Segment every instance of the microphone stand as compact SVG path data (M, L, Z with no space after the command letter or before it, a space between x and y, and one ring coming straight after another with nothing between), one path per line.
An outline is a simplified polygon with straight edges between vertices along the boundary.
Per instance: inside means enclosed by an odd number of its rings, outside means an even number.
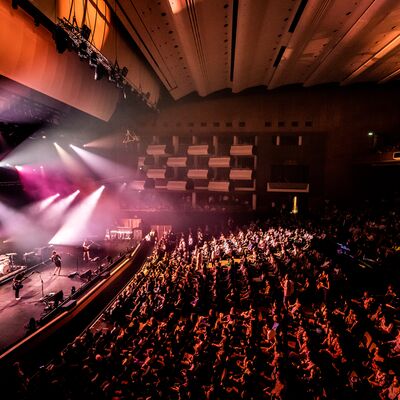
M42 298L41 296L40 301L42 301L43 300L45 296L44 295L44 283L40 272L38 271L36 271L39 275L41 282L41 290Z
M76 271L78 276L80 275L79 270L79 250L78 250L76 258Z

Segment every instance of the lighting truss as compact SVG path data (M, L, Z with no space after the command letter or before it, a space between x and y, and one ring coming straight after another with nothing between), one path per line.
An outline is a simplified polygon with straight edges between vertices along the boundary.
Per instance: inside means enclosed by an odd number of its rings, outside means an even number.
M121 143L125 144L139 142L140 140L138 136L137 136L135 132L130 132L130 131L128 128L123 138L123 142Z
M117 61L113 63L109 60L88 40L90 37L90 29L84 24L80 29L76 23L72 23L65 18L59 19L54 34L54 39L56 43L57 50L61 53L67 49L71 51L76 51L82 60L88 60L90 66L95 68L95 79L99 80L104 76L108 76L109 81L114 83L119 88L124 90L129 89L142 101L151 109L157 110L156 104L151 102L149 93L145 93L139 88L130 83L126 78L128 71L127 67L120 68Z

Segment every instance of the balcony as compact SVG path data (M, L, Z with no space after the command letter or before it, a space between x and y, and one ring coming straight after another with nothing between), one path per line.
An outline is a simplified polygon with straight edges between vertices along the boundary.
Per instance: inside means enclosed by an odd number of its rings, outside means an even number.
M267 191L270 192L278 192L299 193L309 193L309 184L307 183L300 183L272 182L268 182L267 185Z

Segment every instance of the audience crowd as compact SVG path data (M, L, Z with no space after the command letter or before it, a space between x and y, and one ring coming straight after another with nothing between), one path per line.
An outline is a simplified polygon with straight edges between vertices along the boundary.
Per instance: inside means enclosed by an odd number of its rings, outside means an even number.
M369 263L377 268L394 261L398 251L399 216L393 213L372 216L369 212L348 213L332 208L318 222L302 221L279 216L264 224L254 223L242 228L232 228L218 234L199 230L183 234L168 233L156 240L154 251L126 288L103 314L102 321L78 337L47 365L28 378L19 364L15 364L15 386L21 399L186 399L381 399L400 400L400 332L399 328L400 304L397 282L391 282L383 289L361 291L338 255L325 249L338 245L349 258Z

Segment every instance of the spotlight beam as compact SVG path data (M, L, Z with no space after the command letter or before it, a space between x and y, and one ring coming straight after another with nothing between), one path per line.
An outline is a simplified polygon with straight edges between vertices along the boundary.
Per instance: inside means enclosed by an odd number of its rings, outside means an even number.
M26 243L31 241L38 237L39 231L32 220L21 212L9 207L2 203L0 203L0 220L2 224L2 235L6 235L14 240L22 243Z
M123 166L108 159L83 149L71 144L70 147L78 154L81 159L91 170L102 178L108 179L123 176L129 176L133 172L128 168Z
M60 196L59 193L57 193L42 200L38 201L31 205L27 207L27 211L30 215L34 215L40 213L48 207Z
M82 239L86 236L88 223L94 211L104 189L104 186L102 186L87 197L80 203L71 210L64 224L49 242L49 244L58 245L76 245L82 242Z
M68 196L51 205L43 214L41 224L48 226L57 226L62 217L67 211L70 206L76 198L80 192L79 189Z
M81 171L81 167L80 163L65 150L58 144L57 143L53 143L60 159L64 166L72 172L77 173Z

